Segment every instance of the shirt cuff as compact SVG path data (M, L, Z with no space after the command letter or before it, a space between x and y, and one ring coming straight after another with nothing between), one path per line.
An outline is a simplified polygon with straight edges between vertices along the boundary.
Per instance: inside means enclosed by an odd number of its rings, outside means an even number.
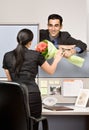
M75 49L77 53L81 52L81 48L77 47L75 47Z

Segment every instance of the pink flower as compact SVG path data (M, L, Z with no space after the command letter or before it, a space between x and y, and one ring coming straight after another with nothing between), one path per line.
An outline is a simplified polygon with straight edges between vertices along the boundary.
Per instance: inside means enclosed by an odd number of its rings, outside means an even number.
M47 43L42 41L42 43L41 41L38 45L37 43L36 50L37 51L42 53L46 51L48 47L48 44Z

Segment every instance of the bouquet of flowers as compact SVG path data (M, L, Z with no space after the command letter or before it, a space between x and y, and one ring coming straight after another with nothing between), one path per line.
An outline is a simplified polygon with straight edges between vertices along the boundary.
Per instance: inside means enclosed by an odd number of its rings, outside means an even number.
M37 51L42 53L42 54L45 58L47 60L52 58L55 57L56 54L58 50L53 44L52 42L51 44L51 42L47 40L43 40L43 41L38 44L37 43L36 50Z
M47 40L42 40L44 41L39 42L36 47L36 51L41 52L41 53L45 58L47 60L52 58L55 57L56 54L58 50L53 44L53 43ZM73 55L68 58L65 59L68 59L66 60L73 64L79 67L82 67L84 62L84 58L80 57L76 55ZM63 52L64 54L64 51Z

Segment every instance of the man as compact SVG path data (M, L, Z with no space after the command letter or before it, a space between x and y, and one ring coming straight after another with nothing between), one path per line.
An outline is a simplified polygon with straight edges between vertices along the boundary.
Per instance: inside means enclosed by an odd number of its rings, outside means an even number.
M51 14L48 18L48 28L47 30L41 29L40 32L40 41L47 39L48 40L52 42L56 47L57 48L63 48L63 51L65 51L65 57L68 57L76 53L81 53L85 51L87 47L87 45L83 42L80 40L78 40L72 37L71 36L68 32L60 31L62 29L62 25L63 19L60 15L56 14Z

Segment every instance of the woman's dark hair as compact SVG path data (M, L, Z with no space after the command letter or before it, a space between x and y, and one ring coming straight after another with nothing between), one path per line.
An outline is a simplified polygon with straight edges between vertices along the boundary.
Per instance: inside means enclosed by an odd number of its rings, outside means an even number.
M15 50L14 51L15 56L15 60L14 67L16 76L17 75L19 75L19 72L23 63L24 59L24 51L25 45L27 45L29 41L30 43L33 39L33 32L31 30L27 29L23 29L19 31L17 35L17 40L18 44Z
M58 19L60 21L60 25L62 25L63 19L60 15L56 14L51 14L50 16L49 14L48 21L49 24L49 20L52 19Z

